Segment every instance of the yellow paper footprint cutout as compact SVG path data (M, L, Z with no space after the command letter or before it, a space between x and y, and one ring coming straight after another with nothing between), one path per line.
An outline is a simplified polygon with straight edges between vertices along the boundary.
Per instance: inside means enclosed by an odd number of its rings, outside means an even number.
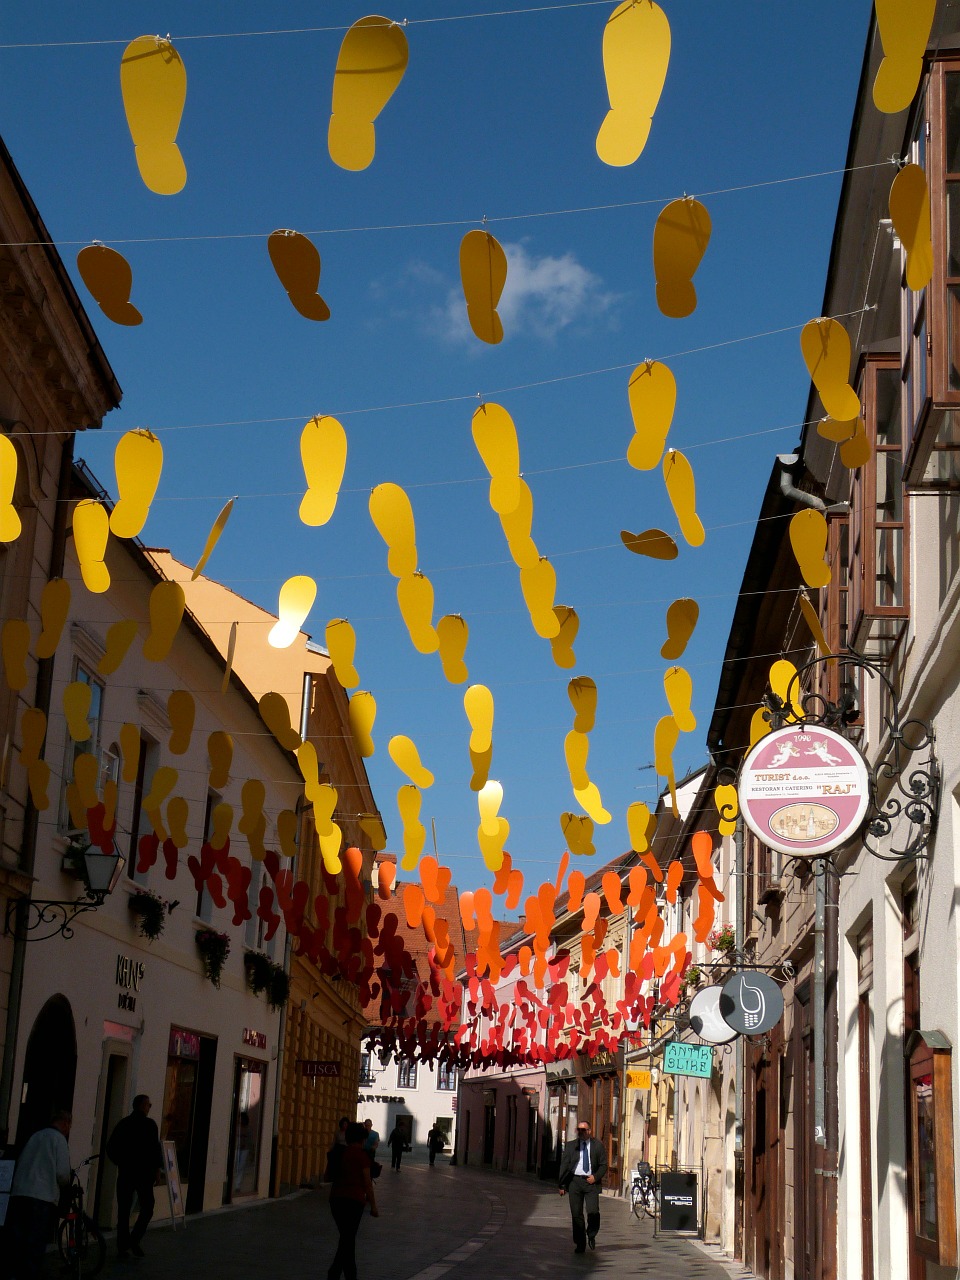
M70 607L71 597L71 588L69 582L62 578L53 578L45 584L41 597L40 612L42 628L35 651L38 659L45 659L53 656L58 646Z
M28 766L40 759L46 732L46 717L42 710L32 707L24 708L21 718L21 749L19 753L19 759L22 764Z
M662 777L672 777L674 772L673 759L673 752L679 740L679 726L672 714L661 718L655 727L654 734L654 745L655 771Z
M768 682L771 691L797 719L804 715L802 700L803 693L800 682L797 678L797 669L788 659L781 659L774 662L769 669Z
M102 675L112 675L120 666L139 630L139 624L134 619L121 619L109 626L105 640L105 652L98 665L98 673Z
M626 813L626 818L631 849L638 853L643 853L648 850L656 828L656 820L645 803L637 801L628 806Z
M227 650L220 690L221 694L226 694L230 684L236 650L238 630L238 622L232 621L229 633Z
M792 549L805 583L812 588L822 588L831 581L832 573L829 565L824 559L827 545L828 529L826 518L819 511L806 507L791 518L789 526L789 536Z
M667 638L660 651L661 657L672 662L682 656L697 624L699 616L699 607L696 601L690 598L682 598L672 602L666 613Z
M300 505L299 514L302 523L310 527L326 525L334 513L347 462L347 436L340 422L331 416L321 415L313 418L305 425L300 438L301 459L308 487Z
M653 256L656 281L656 299L660 311L669 318L684 318L694 311L697 301L693 278L707 249L711 233L711 220L704 206L690 196L669 203L661 212L655 225L653 240Z
M769 710L765 707L755 709L750 721L749 746L751 748L766 735L771 732L772 727Z
M14 691L21 691L26 687L28 676L26 661L29 652L31 637L29 624L19 619L9 619L3 625L0 637L5 677L8 687Z
M143 529L160 480L163 460L163 449L160 440L148 430L141 429L127 432L118 441L115 452L115 469L119 498L110 516L110 530L117 538L136 538Z
M859 417L861 410L859 398L849 383L851 355L850 337L841 323L834 319L821 317L810 321L803 327L800 338L801 352L810 377L819 394L826 413L837 422L853 421Z
M736 829L736 819L739 812L738 792L735 785L730 784L721 784L714 788L714 803L719 814L718 831L721 836L732 835Z
M677 394L676 380L671 370L661 362L647 361L633 369L628 386L628 397L635 433L627 449L627 462L636 469L645 471L654 469L660 462L675 410Z
M490 750L492 746L492 732L494 720L494 700L490 689L481 684L473 684L465 691L463 701L464 709L471 728L469 747L471 752L482 754Z
M144 657L151 661L162 662L167 658L179 628L185 608L185 595L182 587L178 582L166 581L157 584L151 591L149 606L151 629L142 649Z
M691 708L693 689L692 679L686 670L675 665L664 673L664 688L668 704L678 729L685 733L693 732L696 728L697 722Z
M908 288L914 291L922 290L931 281L933 269L933 254L931 236L931 217L928 185L923 168L916 164L907 164L894 177L889 196L889 210L894 229L904 247L906 255L905 277Z
M511 556L518 568L522 569L536 563L539 558L539 552L531 535L533 515L533 500L532 493L525 481L521 477L519 489L520 497L517 507L508 513L499 515L501 524Z
M345 619L333 619L327 623L325 630L326 646L332 662L335 676L343 689L357 688L360 678L354 663L356 644L356 636L353 626Z
M349 700L349 721L353 738L359 754L365 758L372 756L375 750L372 733L377 711L375 698L370 691L357 691Z
M195 581L200 575L222 534L232 511L236 498L231 498L220 511L210 530L202 553L191 574L191 581Z
M299 731L291 725L290 709L286 699L280 693L271 691L262 695L259 701L259 708L262 719L279 744L286 750L296 752L302 741Z
M460 274L469 322L475 337L494 346L502 341L504 332L497 308L506 282L508 269L506 256L499 242L490 234L481 230L473 230L464 235L460 248Z
M554 600L556 592L556 573L547 557L540 556L536 563L525 565L520 569L520 585L535 632L541 637L549 640L554 638L559 634L560 624L554 612Z
M582 856L593 856L597 852L593 843L594 823L590 817L566 812L561 814L560 821L561 829L571 854Z
M873 101L878 110L887 114L894 114L909 107L916 93L922 73L924 56L931 31L936 8L936 0L875 0L876 19L884 55L877 72L873 88Z
M388 548L388 571L395 577L399 579L414 573L417 567L417 554L414 517L408 496L400 486L390 482L377 485L371 492L368 505L371 518L378 532Z
M404 856L401 861L401 868L408 871L415 869L422 854L426 838L426 829L419 820L422 801L421 793L415 785L407 784L398 789L397 803L403 829Z
M92 731L87 718L90 710L92 699L92 686L84 681L76 681L67 685L63 693L63 708L69 733L74 742L87 742L91 739Z
M359 814L358 823L370 841L372 849L376 852L382 851L386 847L387 839L383 822L378 814Z
M660 529L650 529L636 534L623 529L620 534L621 540L626 548L635 554L661 560L675 560L679 554L677 545L673 538Z
M489 771L492 761L493 749L492 744L488 749L482 752L468 751L472 770L472 774L469 786L471 791L479 792L489 779Z
M606 825L612 821L612 815L604 808L600 791L596 784L588 779L586 786L579 788L574 788L574 795L577 802L589 817L598 825Z
M328 130L328 151L334 163L348 171L361 171L369 166L375 156L376 138L374 123L400 84L408 63L408 44L403 30L384 16L366 16L354 23L344 37L338 57L333 86L332 109Z
M103 505L91 498L79 501L73 512L73 533L75 547L84 584L91 593L101 594L107 591L110 585L110 574L104 561L109 535L109 518Z
M564 755L572 788L576 791L587 787L590 781L587 766L589 754L589 739L585 733L573 729L568 732L564 741Z
M172 796L168 803L166 810L166 819L170 832L170 838L177 849L185 849L189 843L186 827L189 819L189 803L183 796Z
M841 462L848 470L854 470L865 465L870 460L872 453L871 443L866 431L863 418L858 418L854 425L855 429L853 435L847 440L840 444L839 453Z
M276 829L282 855L288 858L293 858L297 856L298 850L297 838L299 826L299 819L297 813L293 810L282 810L277 814L276 823Z
M225 802L221 802L213 807L211 814L211 831L209 842L214 849L222 849L230 835L234 816L233 807Z
M133 274L129 263L123 255L103 244L93 244L80 250L77 256L77 268L85 285L103 313L109 320L120 325L132 327L140 325L143 320L142 314L130 301L133 283Z
M185 185L187 173L176 139L186 98L186 72L179 54L170 42L158 36L144 35L131 42L122 55L120 74L122 95L128 127L135 146L136 159L141 177L147 187L156 194L171 195L178 193Z
M596 139L597 156L607 165L621 167L634 163L644 149L665 81L670 58L671 38L669 23L662 9L650 0L624 0L609 17L605 26L602 46L604 70L610 109L602 123Z
M681 532L689 545L696 548L704 544L705 538L704 527L696 512L696 494L694 474L688 459L679 451L670 449L663 458L663 474L668 496L679 524Z
M835 660L832 655L821 625L820 619L815 608L801 589L798 598L800 608L809 628L813 639L821 656L831 660L835 665Z
M443 615L436 624L438 647L445 679L452 684L465 683L469 675L464 659L468 642L469 632L468 623L459 615Z
M306 575L295 575L285 581L280 590L278 608L278 620L267 635L268 642L272 647L282 649L290 646L299 633L316 599L317 587L314 579Z
M407 735L396 735L388 742L388 752L392 761L418 788L426 789L433 785L434 775L422 764L416 744Z
M434 590L429 578L420 573L413 573L400 579L397 584L397 598L400 612L414 646L419 653L428 654L436 652L439 646L439 639L432 621L434 602Z
M576 658L573 648L579 629L579 617L572 607L564 605L555 605L553 612L559 624L558 634L550 639L553 660L560 669L570 669L576 665Z
M287 229L277 229L268 238L268 252L275 271L295 310L303 317L313 321L322 322L330 318L330 310L318 291L321 272L321 260L319 252L310 239L301 233Z
M472 434L476 448L491 478L489 493L490 507L498 514L507 514L516 510L521 500L521 489L519 447L515 424L507 411L497 404L487 403L479 406L472 416Z
M591 677L579 676L569 681L567 689L569 699L574 710L575 718L573 727L577 732L587 734L594 728L597 704L597 685Z
M231 736L223 730L215 730L208 735L207 744L207 751L210 768L208 778L208 787L215 791L222 791L228 785L233 756L233 741Z
M822 438L835 443L844 443L852 439L859 429L863 431L863 422L862 418L852 420L848 422L838 422L828 417L821 420L817 425L817 432Z
M478 843L485 865L488 870L495 872L500 870L503 864L504 856L504 846L510 834L510 826L505 818L498 818L497 834L491 836L487 834L482 825L478 827L477 832Z
M18 455L16 447L7 436L0 434L0 543L11 543L19 537L22 529L21 521L13 504L18 471Z

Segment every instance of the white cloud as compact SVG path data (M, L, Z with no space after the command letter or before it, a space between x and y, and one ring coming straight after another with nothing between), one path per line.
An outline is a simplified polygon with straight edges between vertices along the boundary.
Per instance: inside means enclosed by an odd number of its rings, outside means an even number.
M610 315L619 296L604 288L602 279L584 266L569 252L559 256L537 256L521 243L503 245L508 261L507 280L498 308L507 340L523 334L549 341L566 328ZM452 287L442 274L422 263L413 263L404 271L405 283L416 291L435 295L443 289L446 295L443 302L428 303L425 312L429 330L451 342L473 344L477 341L470 329L460 283Z

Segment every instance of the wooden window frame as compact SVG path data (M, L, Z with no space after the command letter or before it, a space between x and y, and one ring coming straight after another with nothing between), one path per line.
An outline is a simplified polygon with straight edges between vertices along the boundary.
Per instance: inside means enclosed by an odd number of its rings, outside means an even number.
M902 442L878 444L879 378L885 374L893 374L899 369L899 359L894 353L868 353L862 362L859 384L866 434L871 446L871 457L852 475L849 525L848 564L848 633L850 647L867 657L887 660L906 626L909 616L910 584L910 536L909 505L905 492L901 495L900 518L892 521L879 511L877 502L878 454L888 455L901 462ZM899 579L897 590L901 604L888 604L879 602L877 565L879 540L884 532L900 536ZM903 411L901 402L900 419L902 433ZM898 482L902 490L902 474Z
M955 1267L958 1259L955 1198L952 1093L952 1048L939 1032L915 1032L908 1044L911 1148L911 1192L915 1209L913 1228L913 1244L920 1255L942 1266ZM918 1228L921 1181L928 1169L933 1174L937 1216L935 1235L922 1235ZM920 1132L919 1097L921 1088L928 1090L932 1132L927 1143L921 1146Z

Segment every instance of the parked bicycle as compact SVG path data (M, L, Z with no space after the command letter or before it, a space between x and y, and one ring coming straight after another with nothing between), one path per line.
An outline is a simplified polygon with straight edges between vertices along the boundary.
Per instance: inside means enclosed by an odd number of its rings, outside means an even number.
M71 1183L67 1210L60 1222L57 1239L59 1253L66 1270L78 1280L90 1280L102 1270L106 1256L106 1243L98 1227L84 1211L84 1195L79 1172L97 1159L96 1154L81 1162L78 1168L71 1171Z
M658 1191L658 1183L649 1163L645 1161L638 1161L637 1172L633 1174L631 1186L631 1203L634 1214L639 1218L644 1215L655 1216Z

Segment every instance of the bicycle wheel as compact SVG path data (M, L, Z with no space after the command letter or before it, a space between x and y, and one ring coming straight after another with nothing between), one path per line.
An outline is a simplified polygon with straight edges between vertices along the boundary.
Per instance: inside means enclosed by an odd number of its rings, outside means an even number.
M656 1187L649 1185L644 1189L643 1202L643 1210L646 1215L650 1217L654 1217L656 1212Z
M87 1215L78 1217L71 1215L61 1222L58 1233L58 1250L65 1266L75 1275L90 1280L102 1270L106 1257L106 1243L97 1226Z
M640 1184L634 1183L631 1188L631 1205L634 1215L639 1218L643 1216L643 1201L642 1190Z

